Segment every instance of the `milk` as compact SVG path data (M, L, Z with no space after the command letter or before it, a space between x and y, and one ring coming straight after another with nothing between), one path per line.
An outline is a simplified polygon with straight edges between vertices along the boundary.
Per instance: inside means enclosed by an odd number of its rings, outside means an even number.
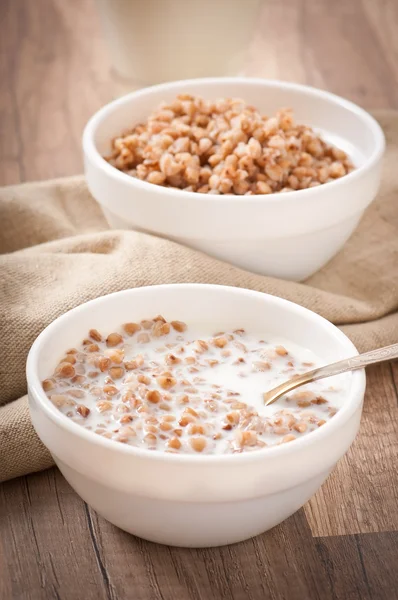
M241 450L237 441L240 432L255 429L259 444L244 449L252 450L281 442L289 432L294 434L294 439L303 433L277 422L282 413L282 421L294 417L293 422L306 422L305 431L309 433L318 427L318 422L325 422L343 405L349 390L350 374L344 374L309 384L300 389L301 393L308 391L313 399L321 399L320 403L307 401L305 408L295 403L294 392L265 407L262 394L295 375L322 365L322 361L309 350L286 340L272 336L253 334L240 330L214 336L214 331L189 328L182 334L172 329L166 336L155 337L144 331L126 337L118 347L125 364L132 360L138 364L131 370L125 370L113 380L109 377L111 371L101 372L95 369L96 354L89 348L86 353L84 344L76 355L75 372L85 374L84 383L76 385L73 380L55 379L57 385L49 393L50 397L68 417L96 433L140 447L147 448L148 434L156 434L149 449L168 450L170 439L178 435L179 453L193 453L191 429L183 423L187 410L194 409L190 421L203 426L206 439L205 453L221 454ZM98 355L111 356L114 350L107 348L105 342L97 342ZM239 426L230 427L226 419L242 409ZM163 387L159 378L162 374L173 379L171 387ZM164 432L161 423L166 416L174 424ZM148 399L148 390L154 390L159 397L155 403ZM113 385L111 398L105 391L105 385ZM88 414L78 413L79 403L88 410ZM107 405L103 413L103 402ZM128 422L120 421L124 416Z

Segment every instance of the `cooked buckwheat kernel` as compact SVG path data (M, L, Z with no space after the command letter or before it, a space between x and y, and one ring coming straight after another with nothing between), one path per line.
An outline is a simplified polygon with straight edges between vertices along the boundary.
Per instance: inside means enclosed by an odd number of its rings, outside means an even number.
M158 383L162 388L167 390L175 386L177 382L175 378L170 374L172 373L163 373L160 377L156 378Z
M307 424L304 422L298 422L293 425L293 429L300 433L304 433L307 429Z
M55 375L58 376L66 378L70 378L74 376L75 374L75 370L73 366L70 363L66 362L61 362L57 367L55 371Z
M105 385L103 389L104 393L108 395L109 396L113 396L117 394L118 393L118 389L114 386L110 385Z
M82 417L87 418L90 413L90 409L87 407L83 405L78 405L80 406L77 406L76 410Z
M163 323L162 321L158 320L154 325L152 331L152 335L159 337L167 335L170 331L170 324L168 323Z
M101 342L102 341L102 337L100 333L95 329L90 329L89 334L89 335L93 340L97 342Z
M320 396L317 396L315 399L311 400L311 404L315 404L320 405L318 404L323 404L327 403L327 400L324 398Z
M170 448L178 450L181 448L181 443L178 437L174 437L169 440L168 439L167 446Z
M195 437L191 438L191 442L190 442L193 449L197 452L201 452L205 449L206 445L206 441L205 437L201 436L197 437Z
M270 363L262 361L257 361L253 363L253 366L256 371L264 372L271 369L271 367Z
M161 398L161 394L156 390L150 390L152 391L148 391L146 395L146 399L153 404L156 404L160 402Z
M64 406L72 406L76 403L74 401L70 399L66 396L61 394L52 394L50 397L51 401L59 408L61 408Z
M209 367L214 367L219 364L219 361L214 359L207 359L206 362L211 366Z
M63 358L62 362L68 362L73 365L76 364L76 358L74 354L68 354ZM89 349L88 351L90 351Z
M225 337L218 337L213 340L214 347L215 346L219 348L223 348L227 345L228 341Z
M110 334L109 334L106 340L106 343L108 347L113 347L119 345L123 340L122 336L120 334L116 333L112 333Z
M169 366L173 366L181 362L181 359L172 354L170 354L166 356L165 361Z
M50 379L47 379L42 382L42 384L43 390L46 392L53 390L56 386L55 382L54 381Z
M155 323L158 322L165 323L167 322L165 318L161 315L157 315L157 316L153 318L153 320Z
M163 431L169 431L173 429L173 426L168 422L162 422L161 424L160 422L159 428Z
M120 423L125 424L129 423L133 421L133 417L130 415L125 415L121 417L120 422Z
M119 379L123 377L125 371L124 370L122 367L111 367L109 370L109 374L112 379Z
M280 346L276 346L275 351L277 355L282 356L286 356L288 353L286 349L282 346L278 345Z
M96 403L97 410L100 412L104 412L107 410L111 410L112 406L112 402L110 402L107 400L100 400L100 401Z
M136 361L126 361L125 363L124 361L124 366L127 371L129 371L134 370L138 368L138 365Z
M197 340L195 343L196 346L195 351L199 353L203 353L207 351L209 347L207 343L205 341L201 340Z
M123 362L124 355L123 350L119 349L114 349L110 350L105 350L105 355L110 359L112 363L119 364Z
M195 421L195 419L192 415L186 414L182 416L178 423L181 427L185 427L191 423Z
M136 332L141 330L141 326L138 324L133 322L131 323L125 323L123 326L124 331L129 335L134 335Z
M185 331L187 327L185 323L180 321L171 321L171 325L176 331L181 333Z

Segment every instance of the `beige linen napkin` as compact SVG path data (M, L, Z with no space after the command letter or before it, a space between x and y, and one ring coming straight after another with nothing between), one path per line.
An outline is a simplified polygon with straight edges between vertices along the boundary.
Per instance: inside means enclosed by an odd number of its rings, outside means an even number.
M100 210L88 192L82 177L2 188L0 194L0 481L45 468L52 464L52 459L37 437L30 422L26 394L25 363L30 345L44 327L67 310L92 298L118 290L145 285L176 282L200 282L240 286L284 297L313 310L340 326L361 351L398 341L398 113L386 112L377 115L386 133L388 145L381 191L375 203L369 208L358 229L337 257L304 284L288 282L247 272L185 247L161 238L134 232L109 230Z

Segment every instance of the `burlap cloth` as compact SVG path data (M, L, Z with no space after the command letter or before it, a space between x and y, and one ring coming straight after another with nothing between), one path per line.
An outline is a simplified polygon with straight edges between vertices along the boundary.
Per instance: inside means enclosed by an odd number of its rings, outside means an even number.
M30 345L44 327L68 309L98 296L126 288L170 282L200 282L240 286L281 296L314 310L341 327L361 351L398 342L398 113L385 112L377 115L386 133L388 146L384 167L383 184L377 200L368 210L358 229L337 257L304 284L293 283L252 274L167 240L134 232L109 230L99 208L89 194L82 177L8 187L0 191L0 481L45 468L52 464L52 459L37 437L30 422L26 393L25 362Z

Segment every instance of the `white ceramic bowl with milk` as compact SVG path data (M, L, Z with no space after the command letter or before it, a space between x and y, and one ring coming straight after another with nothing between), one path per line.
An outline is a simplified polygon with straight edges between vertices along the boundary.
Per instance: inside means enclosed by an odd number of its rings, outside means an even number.
M135 229L166 237L253 272L290 280L304 280L319 269L339 251L357 226L365 210L375 197L380 183L382 157L384 150L384 134L373 117L354 104L327 92L296 84L258 79L230 78L214 78L182 81L151 87L125 96L107 105L94 115L85 128L83 140L86 179L90 191L101 206L111 227L122 229ZM353 172L330 183L303 190L265 195L245 196L200 194L155 185L130 176L111 166L103 157L110 154L112 139L127 129L145 121L149 114L163 101L172 101L180 92L209 98L238 97L258 108L260 113L271 115L282 107L292 107L297 122L306 124L321 132L325 140L348 153L357 168Z
M267 531L299 509L318 489L353 442L359 427L365 388L364 371L351 372L342 407L337 414L317 430L291 443L240 454L211 455L173 454L141 449L104 438L71 421L54 406L42 389L41 381L50 375L66 347L77 345L90 327L110 331L125 321L137 321L155 314L162 314L169 319L180 319L200 330L201 325L219 330L241 328L260 334L282 337L311 350L325 362L333 362L357 354L355 347L341 331L317 314L280 298L243 289L213 285L177 284L126 290L88 302L63 315L48 326L32 345L27 364L28 391L32 422L40 438L50 451L61 472L79 495L101 515L120 528L145 539L174 546L207 547L235 543Z

